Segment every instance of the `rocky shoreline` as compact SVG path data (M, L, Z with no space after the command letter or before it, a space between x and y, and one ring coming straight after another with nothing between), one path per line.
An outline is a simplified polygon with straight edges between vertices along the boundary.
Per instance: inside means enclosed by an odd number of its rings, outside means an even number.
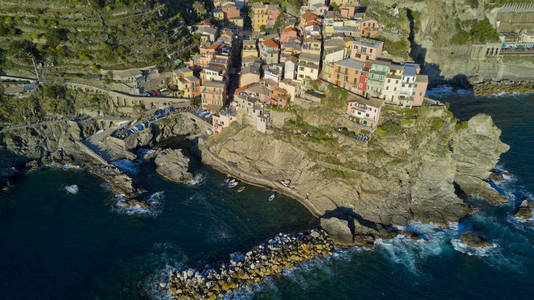
M524 81L504 80L499 81L481 81L483 82L473 84L473 92L478 96L486 96L495 94L506 93L534 93L534 81Z
M316 257L326 255L331 255L335 248L334 244L325 231L318 229L314 229L305 233L291 234L279 234L265 243L260 245L243 255L238 257L234 256L228 263L223 263L217 269L209 268L199 271L192 269L175 269L170 272L159 282L154 284L153 288L161 295L166 295L174 299L219 299L230 295L238 290L261 282L264 277L281 275L285 270L294 268L297 264Z

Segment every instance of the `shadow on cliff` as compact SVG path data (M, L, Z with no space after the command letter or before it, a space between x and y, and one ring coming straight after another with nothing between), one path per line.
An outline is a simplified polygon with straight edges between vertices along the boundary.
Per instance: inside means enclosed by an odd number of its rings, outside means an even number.
M344 207L338 207L335 209L326 211L322 218L328 219L331 218L336 218L341 220L345 220L348 222L348 226L352 234L354 235L356 230L354 229L356 228L354 220L357 220L360 225L373 229L378 231L379 229L376 223L365 219L360 215L355 212L352 208Z
M410 45L410 56L413 60L413 61L422 66L422 74L428 75L429 81L429 88L435 87L441 85L450 85L455 88L470 89L473 87L470 83L466 75L462 74L459 74L450 79L446 79L442 74L440 66L438 64L430 63L426 63L427 49L420 44L417 43L415 39L415 21L412 10L408 9L407 14L410 24L410 32L408 38Z

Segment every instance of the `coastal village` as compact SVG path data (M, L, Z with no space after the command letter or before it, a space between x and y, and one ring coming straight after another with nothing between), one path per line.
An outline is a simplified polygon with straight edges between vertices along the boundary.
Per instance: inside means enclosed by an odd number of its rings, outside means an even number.
M147 215L161 209L160 191L149 196L149 190L140 186L136 172L127 171L128 163L153 160L156 173L168 181L196 186L202 184L205 174L193 174L192 167L199 161L227 176L221 187L241 194L249 184L270 189L269 203L280 193L293 198L317 218L320 228L294 234L279 234L242 255L234 251L228 263L192 268L168 266L147 284L153 295L176 299L225 299L235 292L255 287L267 277L281 275L301 263L317 257L331 256L343 246L371 247L379 239L390 239L399 235L423 242L425 236L404 229L411 220L447 226L473 213L463 196L475 195L497 205L508 201L489 182L503 182L507 174L495 170L499 157L510 148L500 141L501 132L488 115L477 115L466 121L459 121L443 103L428 98L429 77L410 50L415 44L406 8L390 3L377 11L369 10L367 0L300 0L297 9L288 9L288 1L236 0L195 1L186 11L198 17L189 19L174 13L169 27L153 25L177 38L175 49L162 48L166 41L149 34L158 43L148 43L157 53L148 64L129 64L125 56L118 60L123 64L98 66L85 57L87 73L46 73L55 66L43 60L36 63L33 59L30 74L0 72L1 87L11 99L22 100L31 93L43 95L34 102L47 100L55 110L41 113L36 105L24 109L44 118L34 121L25 115L0 129L5 149L30 157L23 168L35 170L43 166L85 166L89 172L105 181L117 195L113 200L113 208L121 213ZM506 5L497 16L501 41L468 45L465 56L475 61L534 56L534 19L516 16L534 16L534 5ZM496 246L472 231L461 233L458 240L474 248L492 249ZM134 20L139 15L109 6L101 9L108 23L112 18ZM523 200L515 216L530 223L534 201ZM165 4L148 8L143 4L135 9L150 11L161 18L165 13ZM146 29L159 21L142 15ZM58 44L53 51L60 52L68 48ZM263 224L253 218L245 218L246 222ZM107 27L101 14L96 18Z
M373 39L381 29L379 21L365 15L366 8L360 5L359 0L347 1L333 0L330 5L324 0L311 0L301 8L298 16L291 15L277 5L259 2L247 3L252 30L243 27L245 17L242 12L246 4L240 1L224 0L214 2L213 18L217 23L205 20L190 28L191 32L200 38L199 52L186 62L187 66L173 71L173 80L182 96L200 100L201 112L210 119L214 132L218 133L235 121L245 122L263 133L271 127L270 110L288 110L306 102L320 103L326 95L316 89L318 85L338 87L351 95L346 108L346 116L354 123L371 132L379 125L382 105L394 105L408 108L422 106L425 102L425 93L428 86L428 77L420 73L422 69L418 64L393 60L384 56L384 42Z

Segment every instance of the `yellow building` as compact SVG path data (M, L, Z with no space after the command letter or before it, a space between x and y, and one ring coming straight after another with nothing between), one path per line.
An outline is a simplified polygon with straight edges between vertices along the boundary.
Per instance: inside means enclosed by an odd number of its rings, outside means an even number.
M254 31L259 31L262 26L269 27L273 26L277 18L280 13L280 10L278 6L266 4L263 4L259 2L254 2L250 7L250 17L252 22L252 26Z

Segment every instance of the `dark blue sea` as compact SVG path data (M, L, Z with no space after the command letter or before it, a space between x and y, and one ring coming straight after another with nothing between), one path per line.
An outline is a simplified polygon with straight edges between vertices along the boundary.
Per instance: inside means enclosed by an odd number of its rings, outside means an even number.
M151 211L118 209L116 202L121 200L100 180L79 169L49 168L19 178L10 192L0 195L0 299L143 299L152 297L150 286L157 274L167 266L184 266L196 268L226 260L235 252L244 252L280 232L298 232L317 225L317 221L296 201L280 196L269 202L270 191L251 186L241 193L221 186L225 176L195 162L193 170L198 180L193 184L177 184L168 182L157 175L149 161L140 160L134 163L123 163L149 191L149 197L156 208ZM449 103L456 116L464 120L479 112L489 113L503 132L502 140L512 147L509 152L503 155L498 167L512 174L496 187L509 199L509 204L491 208L483 199L470 199L471 203L479 208L479 212L446 230L420 223L411 223L407 229L420 233L427 240L415 241L399 237L389 241L378 241L373 249L350 248L337 252L333 256L314 259L277 278L270 278L261 286L238 293L234 298L245 299L534 299L534 228L512 218L513 210L523 198L534 200L534 103L534 95L504 95L484 97L474 97L466 93L440 93L440 97ZM489 240L495 247L482 250L468 249L456 239L465 230L473 230Z

